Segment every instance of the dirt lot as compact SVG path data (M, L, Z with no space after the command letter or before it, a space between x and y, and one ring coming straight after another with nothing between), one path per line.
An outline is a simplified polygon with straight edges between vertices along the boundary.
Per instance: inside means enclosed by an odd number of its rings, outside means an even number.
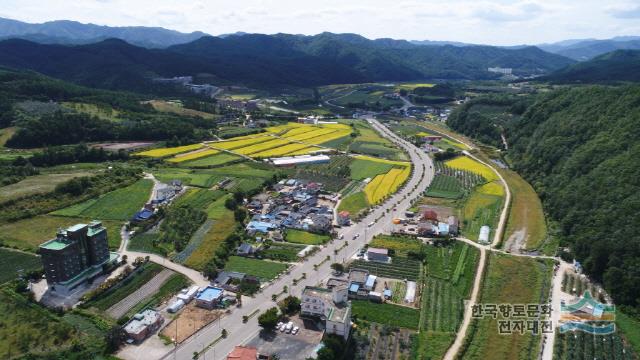
M152 142L126 142L122 143L106 143L96 144L92 147L102 148L105 150L113 151L117 151L121 149L128 150L149 146L155 144Z
M419 208L421 213L428 210L432 210L436 212L438 216L438 220L441 221L446 221L449 216L456 215L453 208L445 206L433 205L420 205Z
M176 326L177 328L177 341L180 343L205 326L219 318L221 315L221 311L215 310L207 310L195 306L195 302L192 302L183 309L176 318L169 323L162 331L161 334L171 338L176 338Z
M381 360L410 359L411 349L411 342L410 337L413 331L406 329L394 329L373 323L368 332L369 344L363 349L361 354L368 360Z

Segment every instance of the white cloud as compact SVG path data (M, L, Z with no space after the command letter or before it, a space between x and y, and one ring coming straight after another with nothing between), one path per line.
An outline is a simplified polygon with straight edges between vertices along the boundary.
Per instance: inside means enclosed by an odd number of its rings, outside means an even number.
M41 22L59 19L66 19L112 26L140 25L145 26L161 26L185 32L200 30L214 35L233 32L315 34L325 31L358 33L370 38L386 37L412 39L446 40L505 45L513 44L549 42L569 38L582 38L591 37L604 38L619 35L640 35L640 22L628 20L640 16L640 8L630 0L608 0L605 5L601 0L466 0L450 0L446 2L431 0L324 0L320 2L315 0L218 0L187 2L178 0L79 0L70 5L67 0L0 0L0 13L14 19L31 22Z

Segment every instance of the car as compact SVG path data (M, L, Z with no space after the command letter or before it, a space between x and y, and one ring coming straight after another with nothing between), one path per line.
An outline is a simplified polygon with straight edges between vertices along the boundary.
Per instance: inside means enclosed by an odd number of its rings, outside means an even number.
M344 234L341 234L339 237L340 240L344 239Z
M375 221L373 221L369 223L368 226L369 227L373 226L375 223Z
M281 321L277 323L276 328L278 329L283 325L283 321L282 323Z
M288 322L285 326L286 333L291 333L291 332L293 328L293 324L292 322Z
M294 335L298 333L299 329L298 325L297 327L296 325L292 330L292 334Z
M279 329L281 331L279 332L284 332L286 329L286 324L282 324Z

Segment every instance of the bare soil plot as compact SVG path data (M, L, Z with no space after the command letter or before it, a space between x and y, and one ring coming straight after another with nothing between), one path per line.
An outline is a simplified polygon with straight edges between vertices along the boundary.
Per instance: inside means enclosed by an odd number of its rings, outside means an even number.
M131 309L146 298L157 292L160 288L169 278L174 272L168 269L164 269L149 281L137 290L126 297L116 304L109 308L106 312L115 319L119 319L127 313Z
M181 343L199 330L217 319L221 316L222 312L218 310L207 310L195 306L195 302L192 302L183 309L178 316L174 319L162 330L161 334L170 338L177 339L178 343Z

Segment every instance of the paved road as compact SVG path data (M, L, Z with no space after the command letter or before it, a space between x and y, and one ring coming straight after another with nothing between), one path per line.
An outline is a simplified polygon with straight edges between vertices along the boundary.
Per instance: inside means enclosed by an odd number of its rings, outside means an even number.
M411 206L411 200L418 197L429 185L433 177L433 165L431 159L423 152L408 142L400 138L374 119L367 119L375 129L407 151L414 166L414 170L406 185L384 203L373 209L362 221L340 230L340 234L344 235L344 240L337 240L324 246L322 250L302 263L297 265L288 273L275 280L253 298L243 299L243 305L221 319L200 330L197 334L183 343L174 351L168 353L164 358L192 359L194 352L198 352L219 337L222 329L228 330L228 337L218 342L206 352L206 359L224 359L234 346L244 343L261 331L257 321L257 315L253 316L247 323L242 323L242 317L246 315L258 314L275 305L271 298L273 294L279 294L286 284L294 295L300 295L302 289L308 285L316 285L331 274L330 263L345 261L355 255L357 251L375 235L387 230L391 213L403 212ZM296 286L292 285L294 279L301 279L303 272L307 279L299 280ZM325 261L314 271L314 265L323 262L328 256L330 261ZM342 247L335 256L334 251ZM346 240L349 244L343 248ZM382 221L376 220L383 217Z
M157 292L160 288L169 278L174 272L165 268L163 270L146 283L141 287L105 311L115 319L119 319L131 309L142 301L147 297Z

